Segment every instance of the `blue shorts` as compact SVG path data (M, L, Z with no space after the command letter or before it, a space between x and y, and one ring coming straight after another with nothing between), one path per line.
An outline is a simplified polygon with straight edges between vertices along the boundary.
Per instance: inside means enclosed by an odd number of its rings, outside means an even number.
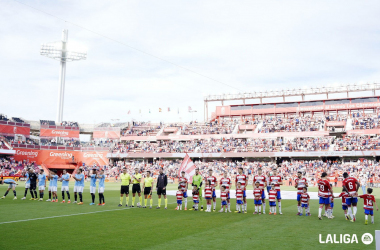
M321 197L319 199L319 204L326 204L324 205L330 204L330 198L329 197L325 198Z
M297 201L300 202L301 200L301 194L297 194Z
M371 215L372 217L373 213L373 210L364 209L365 215Z
M182 200L177 200L177 204L181 205L182 204Z
M308 204L301 204L301 207L304 208L308 208Z
M331 204L330 202L330 207L333 208L334 206L334 202L332 202Z
M347 210L348 209L347 205L342 205L342 210Z
M183 194L183 198L187 198L188 196L186 191L184 191Z
M241 200L237 200L236 203L239 204L243 204L243 201Z
M349 197L351 198L346 198L346 202L347 206L351 206L352 203L357 203L358 201L356 197L355 198Z
M246 190L244 190L243 192L243 196L245 199L246 195Z
M212 198L216 198L216 194L215 191L213 191L212 196Z
M256 205L262 205L262 201L260 200L256 200L255 198L254 203Z
M266 198L264 188L262 191L262 196L261 197L264 202L265 199Z
M281 200L281 192L279 191L277 191L277 200Z
M227 205L227 201L222 201L221 205L222 203L222 207L223 205Z
M272 206L276 206L276 202L269 202L269 205Z
M207 200L211 200L213 198L204 198Z
M193 200L193 202L197 204L198 203L200 202L197 200Z

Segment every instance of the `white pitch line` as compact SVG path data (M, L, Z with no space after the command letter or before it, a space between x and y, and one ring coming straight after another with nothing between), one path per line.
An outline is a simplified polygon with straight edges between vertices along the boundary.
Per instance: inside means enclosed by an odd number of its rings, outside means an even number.
M0 222L0 226L2 224L7 224L20 222L24 222L38 220L48 219L55 218L65 217L81 215L91 214L105 212L116 211L120 211L130 209L133 207L128 207L126 208L116 209L106 210L90 212L85 213L81 213L65 215L54 216L46 217L37 218L22 220L12 221L4 222ZM170 204L175 204L173 203L167 203Z

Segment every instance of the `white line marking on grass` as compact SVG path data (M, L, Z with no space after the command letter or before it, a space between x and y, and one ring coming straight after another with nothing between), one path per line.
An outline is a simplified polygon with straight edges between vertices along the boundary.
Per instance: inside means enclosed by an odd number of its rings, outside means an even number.
M4 222L0 222L0 226L2 224L7 224L20 222L24 222L38 220L49 219L54 218L67 217L71 216L84 215L98 213L104 212L117 211L127 210L132 208L133 207L128 207L126 208L116 209L106 210L90 212L85 213L81 213L65 215L52 216L48 217L35 218L22 220L12 221ZM168 205L171 204L175 204L176 202L174 203L168 203Z

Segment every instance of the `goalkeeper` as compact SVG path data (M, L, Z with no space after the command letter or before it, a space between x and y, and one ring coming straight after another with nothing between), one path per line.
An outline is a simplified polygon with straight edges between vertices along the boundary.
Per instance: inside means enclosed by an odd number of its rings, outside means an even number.
M199 173L199 168L196 168L195 171L195 175L193 177L192 185L193 187L197 187L199 191L199 203L201 206L201 211L203 211L203 207L202 190L202 177ZM189 209L192 210L194 209L194 206L193 205L193 209Z

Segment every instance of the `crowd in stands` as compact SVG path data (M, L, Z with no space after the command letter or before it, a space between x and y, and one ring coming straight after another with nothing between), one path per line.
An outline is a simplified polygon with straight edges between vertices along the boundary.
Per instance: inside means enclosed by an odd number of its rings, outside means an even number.
M25 121L17 117L12 117L12 120L19 123L25 123Z
M33 162L25 161L27 160L21 161L16 161L11 157L4 157L0 156L0 176L22 176L25 172L27 168L32 168L38 171L38 166Z
M299 116L287 118L281 117L272 117L263 119L263 124L261 128L260 128L258 132L261 133L287 132L296 132L315 131L319 131L324 123L324 118L320 116L312 116L308 115L306 116Z
M355 129L376 129L380 128L380 124L379 121L380 115L379 115L375 113L366 114L360 113L355 113L353 114L352 123L352 128Z
M55 124L56 126L55 121L49 120L40 120L40 124L43 125L48 125L55 126Z
M216 119L215 121L206 123L203 123L191 122L187 125L183 125L181 128L181 135L195 135L214 134L232 134L233 131L237 123L233 122L227 123L229 122L223 122L223 121L219 123Z
M63 121L61 124L61 126L70 127L79 127L79 124L76 122L67 121Z
M374 136L366 135L352 135L348 136L344 136L343 138L337 138L335 142L335 145L334 150L337 151L356 151L375 150L379 150L380 148L380 136L378 135Z

